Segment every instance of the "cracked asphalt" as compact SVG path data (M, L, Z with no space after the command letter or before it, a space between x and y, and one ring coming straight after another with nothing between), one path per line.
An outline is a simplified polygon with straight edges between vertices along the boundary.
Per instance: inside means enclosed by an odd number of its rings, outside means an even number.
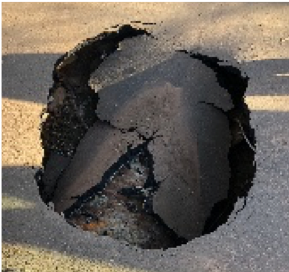
M24 271L201 271L266 271L289 272L289 181L289 94L289 7L286 3L104 3L2 3L2 64L3 70L2 97L2 268L24 269ZM239 199L227 223L213 233L196 239L183 246L166 250L142 250L113 240L107 237L95 237L91 234L69 226L61 217L50 210L41 202L33 177L36 170L40 166L43 153L39 138L39 117L46 100L48 90L52 83L51 73L56 59L84 39L94 36L113 25L127 23L133 20L158 23L146 26L165 42L184 49L193 49L225 59L239 66L250 78L246 100L251 110L251 124L256 129L257 145L256 163L257 171L253 186L244 204L244 199Z

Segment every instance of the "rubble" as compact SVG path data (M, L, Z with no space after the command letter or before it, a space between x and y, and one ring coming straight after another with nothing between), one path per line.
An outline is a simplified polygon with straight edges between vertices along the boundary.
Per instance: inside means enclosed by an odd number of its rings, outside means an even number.
M107 235L144 248L166 248L175 246L212 231L227 218L238 196L244 196L249 190L255 170L253 163L254 155L246 140L250 140L254 146L254 133L249 124L249 113L243 98L248 79L242 76L237 68L219 65L216 59L186 52L176 52L170 48L163 48L145 31L124 26L115 32L107 32L82 44L59 60L54 71L55 84L50 91L50 97L54 98L48 105L47 111L49 115L42 125L42 137L45 156L43 161L44 171L38 178L40 193L45 202L53 201L55 211L63 214L69 223L94 232L98 235ZM65 162L56 165L53 161L58 157Z

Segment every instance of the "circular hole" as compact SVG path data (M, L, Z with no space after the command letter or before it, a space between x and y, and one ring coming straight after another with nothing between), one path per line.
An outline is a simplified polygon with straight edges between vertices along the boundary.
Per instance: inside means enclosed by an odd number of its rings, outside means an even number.
M226 222L238 198L246 196L251 186L256 169L254 162L255 148L254 130L250 126L249 110L243 100L248 80L236 67L220 65L219 60L199 53L182 52L143 53L131 61L125 49L141 41L142 36L151 36L147 31L126 25L115 31L103 33L83 43L57 60L53 73L54 84L49 92L49 96L54 98L47 108L47 116L41 127L41 138L44 151L43 169L35 175L42 200L46 203L53 202L55 211L64 214L68 223L100 236L108 236L144 248L170 248L183 244L196 237L210 233ZM154 43L150 45L143 44L141 48L150 52L149 48L159 48ZM116 50L121 42L123 50ZM123 64L124 68L117 66L116 62ZM126 39L132 41L125 45Z

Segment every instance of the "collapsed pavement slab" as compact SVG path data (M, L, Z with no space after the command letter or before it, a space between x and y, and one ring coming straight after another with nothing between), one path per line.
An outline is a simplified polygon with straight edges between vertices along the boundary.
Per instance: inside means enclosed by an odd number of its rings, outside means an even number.
M131 159L133 153L145 144L147 153L151 160L150 171L153 188L146 182L134 186L143 186L143 191L150 190L150 199L145 198L143 205L152 205L151 212L158 218L159 224L164 224L178 236L189 240L202 235L206 221L215 205L228 197L230 173L228 158L227 160L231 139L227 114L233 107L232 98L228 91L219 85L214 71L200 60L194 59L186 52L176 52L170 48L164 49L149 36L140 36L120 42L118 50L109 54L92 75L89 81L97 96L95 108L96 121L81 140L69 165L59 177L52 200L56 212L63 213L68 218L92 199L97 194L111 190L109 185L122 167ZM100 49L92 43L88 43L88 53L91 58L86 58L85 44L79 47L82 53L75 57L78 51L74 51L57 64L56 69L58 75L69 89L82 76L77 76L72 65L74 61L83 66L86 59L91 63L95 63L92 58L91 47L98 52L95 58L99 59ZM57 90L62 89L58 87L54 93L54 108L57 108ZM113 69L120 60L123 65L114 74ZM79 84L77 91L79 96L82 88ZM125 178L117 180L125 185ZM64 98L58 104L61 108ZM89 77L86 70L85 78ZM120 191L125 188L117 187ZM95 38L96 43L101 41ZM105 53L107 48L102 47ZM113 49L117 48L109 44ZM115 196L119 196L118 190Z
M142 66L138 67L133 55L124 63L125 67L129 61L134 68L134 74L127 77L108 87L98 90L99 98L97 110L98 117L102 120L108 121L114 126L126 129L133 128L150 137L155 131L158 137L148 145L154 159L154 172L156 180L160 182L160 189L155 193L153 205L155 212L179 235L188 239L201 235L205 221L215 203L227 197L229 182L229 168L227 155L230 143L230 135L227 118L221 111L229 110L232 106L230 94L219 86L213 72L200 62L191 58L183 52L170 53L169 59L165 59L142 72ZM110 67L114 65L112 61L108 68L101 66L104 71L94 74L91 81L100 73L109 74ZM154 54L148 54L143 59L155 58ZM210 103L216 107L212 111ZM117 55L122 59L119 50ZM208 111L208 116L204 117Z
M55 211L62 212L69 208L78 198L104 179L103 175L107 169L116 162L119 157L126 153L129 145L133 147L142 142L135 132L130 132L124 133L101 122L97 121L93 126L86 134L78 146L77 151L72 161L67 168L58 182L52 201L54 203ZM110 175L114 174L113 170ZM107 180L103 180L104 184ZM111 177L108 175L107 179Z

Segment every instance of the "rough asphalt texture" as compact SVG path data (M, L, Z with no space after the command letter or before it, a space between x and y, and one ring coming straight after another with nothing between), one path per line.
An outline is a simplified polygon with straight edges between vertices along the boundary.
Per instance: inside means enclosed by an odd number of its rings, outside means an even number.
M136 132L129 132L124 134L120 131L111 127L107 124L97 121L84 137L83 141L79 144L75 158L68 167L69 171L65 171L62 177L53 199L54 207L57 212L62 212L73 204L76 200L70 198L73 196L81 195L95 185L96 180L101 181L104 172L122 155L127 152L127 144L130 143L134 147L142 142L140 141ZM75 181L81 178L84 182L81 187ZM78 171L79 167L84 170L82 172ZM89 162L96 162L90 165Z
M231 4L225 3L159 4L151 3L110 4L88 3L83 4L53 3L49 4L25 3L19 4L3 3L3 14L3 143L2 157L3 165L3 268L24 268L28 271L217 271L270 271L285 272L289 270L289 237L288 232L289 218L288 185L289 131L288 125L289 111L288 87L289 47L289 4ZM140 20L144 22L157 22L158 26L148 26L169 43L173 42L185 49L197 49L220 58L239 60L241 69L246 72L250 78L247 101L252 111L252 125L256 128L257 144L257 174L243 210L244 199L239 200L228 222L213 233L194 240L183 246L166 250L141 250L115 241L110 238L97 238L92 235L71 227L58 215L49 210L41 201L33 177L36 168L40 166L42 154L39 139L39 116L46 99L48 89L52 83L51 76L53 65L58 57L77 43L102 31L106 27L121 23L127 23L133 20Z
M127 77L120 73L118 83L102 89L98 93L97 115L104 123L95 124L82 139L72 162L59 180L53 200L54 207L57 212L62 212L78 200L75 196L81 195L99 182L105 170L126 152L126 146L133 143L133 134L136 142L137 136L136 132L128 132L130 128L147 137L155 136L147 145L154 159L154 174L156 181L160 181L160 188L154 196L153 206L154 210L164 221L171 228L180 236L190 239L201 235L206 219L215 203L227 197L228 192L229 168L227 156L230 142L228 120L222 111L231 109L232 105L231 98L227 91L219 86L214 72L199 60L194 60L183 52L179 52L167 54L167 58L159 59L159 63L155 63L155 55L166 47L156 47L154 42L146 41L141 37L132 38L134 49L142 54L135 52L131 56L130 47L125 48L121 43L121 51L117 51L117 59L113 54L101 65L99 74L104 74L106 78L113 78L124 66L126 70L135 71ZM146 62L151 59L154 66L143 70L143 62L138 61L142 58ZM199 164L202 171L199 175ZM115 72L111 67L117 67ZM98 79L92 75L92 80ZM143 48L150 52L144 52Z
M197 60L190 58L188 54L178 52L171 55L160 63L142 72L138 72L116 84L99 91L99 100L97 108L97 112L100 119L109 121L116 127L123 128L136 127L140 133L149 136L155 132L159 136L149 143L148 147L154 159L154 175L156 180L160 182L160 187L155 194L153 203L154 211L179 235L188 239L198 236L202 233L205 219L209 216L213 204L227 197L229 166L225 155L225 160L220 159L217 163L214 154L210 157L208 149L205 157L201 150L206 146L215 148L213 153L228 154L230 140L228 126L228 121L225 115L220 117L217 109L205 122L202 115L207 111L210 115L212 106L204 103L215 103L217 107L227 110L233 106L228 92L218 85L213 71ZM214 173L217 177L209 180L208 175L212 168L225 174ZM202 189L208 187L214 192L214 196ZM223 136L217 136L219 130L224 132ZM134 56L130 56L131 62L135 63ZM214 184L219 184L219 188L213 188ZM148 59L151 54L147 54L143 57ZM205 205L200 202L206 198ZM202 171L199 175L199 163ZM147 47L152 46L147 41ZM204 84L197 84L200 82L207 82ZM156 46L155 51L160 50Z

